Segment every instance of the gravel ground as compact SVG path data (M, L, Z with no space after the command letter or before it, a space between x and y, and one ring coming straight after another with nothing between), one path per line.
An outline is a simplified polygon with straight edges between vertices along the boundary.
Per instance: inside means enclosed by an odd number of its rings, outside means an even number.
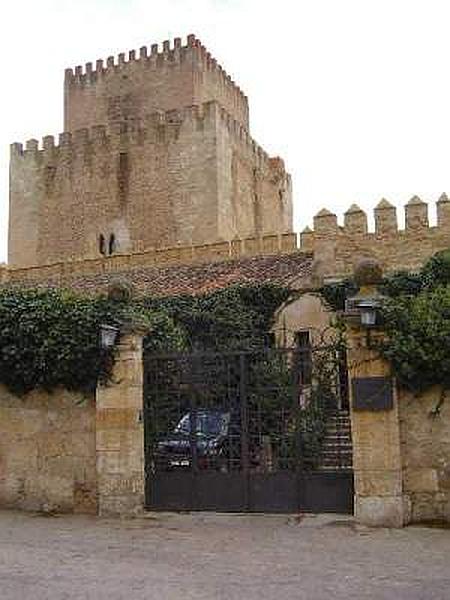
M355 525L351 518L331 516L215 515L211 514L149 514L143 518L120 520L81 516L50 516L4 511L0 513L0 600L63 600L67 599L100 600L223 600L323 600L357 599L402 600L450 600L450 529L411 527L403 530L369 529Z

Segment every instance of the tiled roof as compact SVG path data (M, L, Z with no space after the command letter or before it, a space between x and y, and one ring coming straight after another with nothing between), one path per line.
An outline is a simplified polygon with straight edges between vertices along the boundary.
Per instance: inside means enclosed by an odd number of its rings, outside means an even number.
M66 287L79 291L92 293L105 290L113 280L124 279L132 283L138 293L156 296L165 296L185 294L198 295L227 287L234 284L251 284L268 282L297 288L308 287L311 278L312 254L301 252L294 252L289 254L266 255L199 264L142 267L124 271L114 271L82 276L66 275L63 280L49 279L39 282L39 287ZM36 282L15 281L14 286L36 287Z

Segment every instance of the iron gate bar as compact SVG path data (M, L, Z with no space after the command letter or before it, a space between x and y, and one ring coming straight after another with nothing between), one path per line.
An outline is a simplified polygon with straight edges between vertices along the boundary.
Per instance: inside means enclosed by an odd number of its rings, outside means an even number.
M240 441L241 461L241 467L245 478L243 492L244 490L244 501L246 509L249 509L249 467L248 444L248 423L246 385L246 355L240 354L239 358L240 376L240 391L240 407L241 429Z
M302 361L320 353L333 352L333 348L323 346L306 350L295 348L229 350L224 352L204 351L147 355L144 362L145 376L144 402L146 459L146 506L153 509L251 511L283 512L320 509L329 511L352 512L353 478L351 469L334 471L307 470L307 461L317 461L317 456L311 456L310 440L317 434L314 429L329 411L330 398L339 393L340 381L328 381L329 390L317 400L309 389L310 401L305 401L307 389L302 385ZM188 439L183 438L182 418L189 423ZM338 450L335 457L339 468L341 458Z

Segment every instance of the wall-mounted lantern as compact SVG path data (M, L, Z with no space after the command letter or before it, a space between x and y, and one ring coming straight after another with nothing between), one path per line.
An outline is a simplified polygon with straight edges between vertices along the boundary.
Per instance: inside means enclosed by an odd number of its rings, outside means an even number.
M111 349L115 345L119 332L119 328L110 325L104 324L100 326L100 345L102 349L106 350Z
M354 273L355 281L359 287L359 292L354 296L347 299L345 312L348 320L355 325L358 325L367 330L378 327L382 324L382 318L381 309L384 296L378 292L377 287L382 281L382 272L380 267L376 261L368 259L360 262L356 268Z
M346 314L355 316L359 314L360 325L364 328L374 328L382 324L381 312L381 308L383 296L380 294L375 294L371 296L363 295L358 294L358 295L348 299L346 303Z

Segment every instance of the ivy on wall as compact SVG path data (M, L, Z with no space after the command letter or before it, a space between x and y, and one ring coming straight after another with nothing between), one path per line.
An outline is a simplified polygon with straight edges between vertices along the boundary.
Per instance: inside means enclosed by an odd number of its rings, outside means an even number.
M450 286L439 286L433 289L425 290L416 295L401 295L386 301L384 309L386 341L382 343L380 350L383 356L390 361L394 373L400 385L417 393L439 383L445 389L450 389Z
M141 302L147 311L163 313L172 319L182 334L183 344L186 349L207 349L214 350L238 348L244 346L250 348L267 343L267 335L274 323L275 312L289 297L292 292L288 288L272 284L259 284L255 285L235 285L200 296L189 296L185 295L162 298L147 298Z
M199 297L182 296L167 298L148 298L136 300L119 296L90 298L80 297L70 292L58 290L0 290L0 381L19 396L39 387L49 390L62 386L70 390L86 392L93 391L99 379L108 379L113 362L114 353L101 350L99 342L100 325L105 324L117 325L132 318L144 319L148 323L151 333L145 338L145 348L147 352L174 351L196 348L208 349L231 348L241 345L253 346L264 343L266 333L272 325L275 311L289 296L289 289L268 284L252 286L234 286Z
M17 394L22 394L36 387L51 389L60 385L72 390L89 391L93 389L98 378L107 374L108 357L99 350L98 335L100 323L114 321L112 308L104 301L93 302L57 291L15 291L7 290L0 293L0 381Z
M418 273L399 272L385 278L379 290L385 295L383 306L384 329L387 337L378 347L380 354L391 363L393 373L401 386L417 393L421 392L434 385L441 385L444 390L450 389L450 249L434 255ZM351 279L335 284L327 285L321 290L324 298L334 310L339 311L344 309L346 298L354 294L357 289Z

